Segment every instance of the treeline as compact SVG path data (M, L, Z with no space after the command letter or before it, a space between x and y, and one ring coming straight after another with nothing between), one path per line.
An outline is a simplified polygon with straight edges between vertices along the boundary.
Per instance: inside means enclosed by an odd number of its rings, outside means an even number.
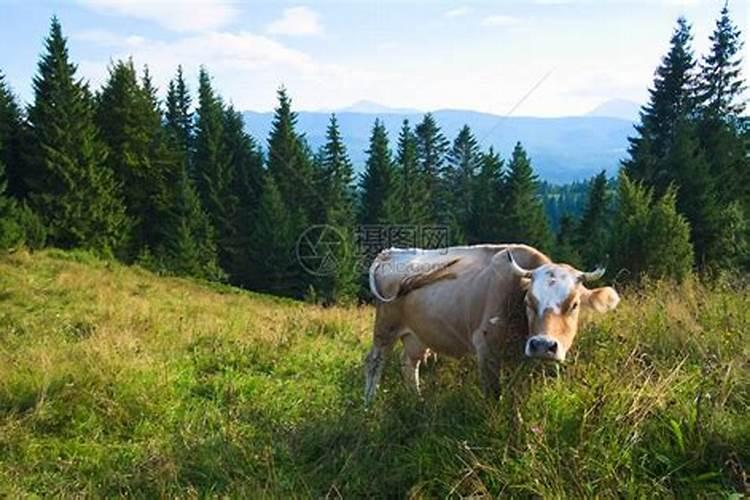
M196 95L191 93L179 67L161 102L146 67L139 75L131 60L112 63L107 82L95 93L76 74L59 21L54 18L33 84L34 101L23 111L0 75L0 246L86 248L168 273L225 281L250 289L329 302L351 299L362 293L360 240L362 228L446 228L447 239L436 243L524 242L551 253L556 258L582 267L606 262L618 276L634 279L647 275L681 278L692 270L746 266L748 183L747 131L744 125L743 82L739 69L740 35L724 8L714 30L710 52L698 63L691 52L690 26L680 18L668 53L662 61L617 183L602 173L586 183L565 187L541 185L520 142L505 161L496 151L483 149L467 125L450 141L429 112L416 124L404 121L392 149L387 130L378 119L373 125L364 173L356 179L334 114L330 118L325 146L314 152L297 126L286 89L281 88L266 148L245 132L241 114L215 92L208 72L201 67ZM330 226L349 244L324 247L334 265L328 273L312 273L298 262L297 241L309 227L323 224ZM382 246L400 243L384 239Z

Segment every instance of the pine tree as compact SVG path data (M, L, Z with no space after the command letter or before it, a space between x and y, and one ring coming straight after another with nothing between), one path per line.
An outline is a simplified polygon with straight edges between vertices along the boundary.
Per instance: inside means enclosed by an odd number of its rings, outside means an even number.
M690 240L690 227L686 219L677 212L675 190L671 186L658 201L654 202L653 190L629 179L625 172L621 172L618 182L618 197L614 220L610 252L613 261L609 267L610 271L616 279L636 281L645 276L681 280L690 273L694 257Z
M267 159L269 172L274 178L274 182L283 202L292 208L292 218L297 229L301 230L309 222L323 222L310 220L311 216L322 203L321 196L317 193L313 170L312 159L304 140L296 131L297 115L291 109L291 100L288 96L285 88L281 87L277 92L278 100L278 105L275 111L268 143Z
M555 246L553 254L555 262L561 262L574 266L572 267L580 268L584 267L583 260L578 249L579 247L578 241L579 221L568 212L560 216L559 225ZM607 244L611 238L607 238Z
M519 141L515 146L509 165L505 196L506 203L503 213L504 217L503 240L510 243L524 243L535 247L543 251L551 251L553 239L542 203L537 195L538 189L538 178L534 173L529 159Z
M264 174L262 153L256 141L245 132L242 114L229 105L224 114L224 142L231 166L232 176L231 191L238 201L234 217L229 222L228 227L230 231L224 242L225 250L229 256L226 270L230 276L232 283L251 288L256 278L256 270L253 265L250 246L256 218L256 214L259 207Z
M743 47L740 30L733 24L729 16L728 7L725 3L710 39L711 45L710 51L701 61L697 93L699 108L698 135L712 176L717 186L717 194L722 205L726 206L738 201L744 206L746 213L750 215L750 169L747 152L748 148L744 135L742 115L745 109L744 93L746 88L741 72L741 62L740 54Z
M723 247L726 241L745 237L741 235L729 235L719 226L721 218L734 216L724 212L733 201L746 199L745 146L743 141L722 125L727 122L708 111L711 102L718 108L729 106L723 98L711 97L705 74L696 99L696 86L693 70L696 65L692 53L690 28L685 20L680 17L669 51L658 70L649 104L642 113L642 123L638 130L640 137L631 139L631 158L624 163L627 174L634 179L654 188L656 196L660 196L673 186L676 191L676 204L679 212L686 217L690 225L694 254L701 269L716 266L718 261L724 261ZM718 23L731 31L728 18ZM715 34L716 39L729 38ZM732 50L721 49L726 55Z
M591 268L604 263L609 245L610 225L610 215L609 198L607 192L607 182L606 171L602 170L590 183L588 195L580 221L577 228L575 241L581 250L581 255L584 267Z
M239 199L232 189L235 180L230 156L225 139L225 109L221 98L214 92L210 78L205 68L201 68L199 74L198 104L196 124L194 166L196 186L203 206L216 233L220 266L226 271L231 267L232 255L232 241L236 236L232 223L237 215Z
M446 185L445 160L449 149L450 143L442 133L439 126L431 113L426 113L419 124L415 126L414 133L418 169L424 180L429 198L430 208L430 219L447 223L450 213L450 194Z
M741 116L745 109L745 103L743 96L746 89L746 85L741 73L741 59L740 55L744 44L741 37L741 32L729 17L728 3L725 2L713 32L710 37L711 47L708 54L704 56L701 62L697 90L698 101L704 113L717 118L731 119Z
M334 113L330 119L320 161L324 181L323 186L319 191L325 200L326 212L326 224L334 228L340 237L340 245L332 246L331 251L335 264L332 274L317 281L326 302L346 301L355 297L358 285L358 262L354 242L354 225L355 221L354 208L353 168L347 154Z
M446 176L450 186L450 200L449 204L451 216L457 225L459 231L453 231L456 242L474 242L480 240L473 216L475 209L474 205L475 201L474 188L475 178L480 165L481 158L478 145L468 125L464 125L455 139L448 155L449 170Z
M106 152L99 139L94 123L92 97L85 84L75 80L76 66L69 62L67 45L58 19L53 17L49 36L46 41L46 51L38 65L38 73L34 80L34 102L29 111L29 123L31 127L32 150L31 165L25 182L31 191L31 202L50 229L50 239L53 244L64 248L83 247L107 252L119 249L126 234L127 219L114 174L105 164Z
M674 189L669 189L652 208L648 224L646 229L647 233L646 237L643 241L646 247L646 268L649 275L655 278L670 278L682 281L690 272L694 261L693 251L690 242L690 228L687 220L676 210L676 193Z
M6 83L4 74L0 71L0 145L0 163L5 164L8 195L21 199L27 195L23 180L25 166L23 160L21 147L24 140L23 136L25 131L23 127L21 111L15 97Z
M664 168L674 174L677 200L676 201L679 212L686 217L690 225L692 242L698 265L702 268L713 265L715 259L721 256L722 244L718 239L718 222L721 209L718 203L718 197L713 177L709 169L709 165L699 144L694 123L683 120L675 126L676 130L673 145L663 160Z
M503 162L491 146L488 152L480 154L480 164L474 188L472 208L472 225L473 231L469 239L469 243L500 243L502 236L501 226L502 222L502 214L504 203L502 196L504 188Z
M432 223L431 202L428 187L418 167L416 149L416 139L407 119L404 119L398 140L393 188L386 199L383 219L381 222L387 224L397 224L417 226Z
M178 66L177 73L174 79L170 81L167 93L166 102L165 125L174 148L182 153L189 165L189 161L192 150L194 134L193 127L193 114L190 110L192 100L186 83L183 74L182 66Z
M254 262L263 278L255 284L259 290L277 294L301 297L306 292L308 282L300 280L299 271L299 265L294 256L294 249L297 236L295 223L284 202L273 175L266 175L257 217L257 224L254 231L252 248Z
M381 119L376 119L372 129L366 163L365 171L361 176L359 186L361 194L360 213L359 219L362 225L374 225L383 220L385 200L392 188L393 176L393 162L388 139L387 131Z
M8 196L6 192L7 184L5 173L5 168L3 160L4 154L0 154L0 246L0 250L10 248L18 244L23 241L23 230L17 219L17 210L16 201ZM5 153L4 139L8 136L0 133L0 153Z
M632 179L642 181L655 187L657 194L663 193L676 179L663 165L661 161L668 152L674 140L675 124L692 116L695 110L693 71L696 65L691 46L692 37L690 25L681 17L670 41L670 49L657 69L653 88L649 90L650 96L649 103L641 109L641 123L636 126L637 136L630 138L629 159L624 162L625 170Z
M214 229L210 223L208 216L201 206L198 195L186 170L182 169L176 180L175 189L175 199L166 222L163 227L163 242L157 250L158 257L169 271L182 275L198 277L213 280L222 280L225 276L218 263L218 257Z
M130 261L148 248L154 249L160 242L159 227L165 223L166 206L168 197L168 183L176 168L177 157L167 150L161 122L161 114L149 73L145 70L143 82L139 83L132 61L118 61L110 69L110 76L97 99L96 122L99 128L101 137L108 150L106 164L115 174L123 189L127 213L132 223L127 253L123 256Z
M309 274L294 260L288 261L289 256L293 256L296 238L300 237L310 224L325 224L324 195L317 190L316 175L310 148L303 136L299 135L296 130L297 115L291 109L291 100L288 96L285 88L281 87L277 92L278 102L268 140L267 171L272 180L265 180L260 210L273 214L279 221L284 233L274 240L278 246L275 250L279 255L256 261L262 266L264 262L273 262L278 258L282 267L279 271L272 271L265 275L275 283L263 283L264 288L270 287L285 294L300 297L307 291L314 277ZM259 214L257 232L263 236L270 229ZM289 248L281 249L281 244L288 244ZM255 241L263 241L256 236ZM265 192L272 187L273 191ZM289 234L295 236L289 239Z

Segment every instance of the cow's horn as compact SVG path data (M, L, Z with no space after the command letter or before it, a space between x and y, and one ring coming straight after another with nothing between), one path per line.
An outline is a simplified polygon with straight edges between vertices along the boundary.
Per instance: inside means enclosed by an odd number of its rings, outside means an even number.
M515 275L524 278L530 278L532 274L532 271L524 269L518 265L512 255L511 251L508 249L507 253L510 264L513 271Z
M582 272L579 277L579 282L584 282L595 281L601 278L606 273L606 268L602 267L598 267L596 270L589 272Z

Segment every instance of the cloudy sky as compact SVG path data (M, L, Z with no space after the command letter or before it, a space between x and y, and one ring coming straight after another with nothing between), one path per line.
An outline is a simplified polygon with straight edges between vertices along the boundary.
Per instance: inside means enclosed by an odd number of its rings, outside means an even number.
M290 91L297 109L336 109L364 99L390 106L422 109L459 108L531 116L581 115L607 99L620 98L643 102L654 70L665 50L677 17L684 14L693 23L696 49L702 51L724 0L645 0L639 1L563 0L460 2L414 1L234 2L217 1L111 0L48 1L0 0L0 68L23 101L31 98L30 84L52 14L58 15L81 75L97 87L106 78L109 61L132 56L137 65L148 64L161 89L182 63L194 89L198 66L206 65L222 95L240 109L264 111L273 108L276 88L283 83ZM729 3L736 23L747 33L747 0L733 0Z

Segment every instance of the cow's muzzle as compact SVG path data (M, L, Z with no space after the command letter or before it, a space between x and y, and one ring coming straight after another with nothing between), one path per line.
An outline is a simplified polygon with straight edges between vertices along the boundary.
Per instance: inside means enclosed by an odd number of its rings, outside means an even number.
M534 335L527 340L525 350L525 355L529 357L549 359L559 361L563 361L565 357L565 354L562 347L557 340L551 338L546 335Z

